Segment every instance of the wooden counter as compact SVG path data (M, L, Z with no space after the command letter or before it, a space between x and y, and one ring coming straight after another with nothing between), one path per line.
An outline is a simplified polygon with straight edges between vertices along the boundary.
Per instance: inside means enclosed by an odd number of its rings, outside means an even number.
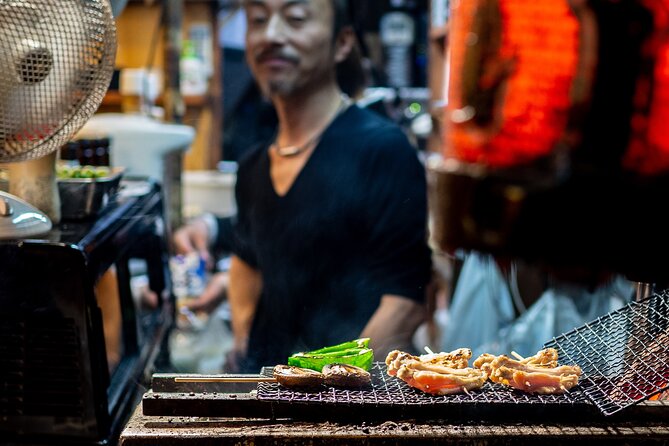
M144 416L140 404L121 435L120 442L121 446L179 445L186 444L209 445L309 445L319 444L330 445L350 444L359 445L424 445L431 444L500 445L530 445L597 444L605 445L620 444L669 444L669 426L666 420L655 419L647 422L622 422L618 419L609 423L586 424L575 422L569 425L543 424L538 425L481 423L450 424L443 422L390 421L374 423L344 424L333 422L306 422L287 420L255 420L235 418L221 418ZM661 402L647 403L656 406L663 406L669 413L669 404Z

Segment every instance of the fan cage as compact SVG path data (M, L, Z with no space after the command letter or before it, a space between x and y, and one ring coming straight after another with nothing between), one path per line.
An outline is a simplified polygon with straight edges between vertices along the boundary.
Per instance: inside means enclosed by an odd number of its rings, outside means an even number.
M110 5L106 0L18 0L7 1L0 0L0 58L4 61L0 68L0 162L16 162L40 158L58 149L75 135L97 110L105 95L112 77L116 52L116 33Z

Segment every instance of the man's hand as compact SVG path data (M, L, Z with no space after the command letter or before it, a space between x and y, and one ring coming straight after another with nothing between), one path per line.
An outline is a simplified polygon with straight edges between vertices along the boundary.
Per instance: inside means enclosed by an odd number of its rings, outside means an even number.
M209 250L209 229L207 223L202 219L196 219L181 227L175 231L173 238L174 246L176 253L181 254L187 254L195 252L206 262L207 268L211 269L213 266L213 258Z
M229 282L229 277L227 271L213 274L202 294L195 299L187 301L186 307L195 312L199 311L203 311L210 313L215 310L225 297Z

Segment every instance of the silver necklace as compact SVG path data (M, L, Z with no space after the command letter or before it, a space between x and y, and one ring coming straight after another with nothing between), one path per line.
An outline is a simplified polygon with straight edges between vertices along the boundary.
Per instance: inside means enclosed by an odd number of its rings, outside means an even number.
M328 122L326 126L315 135L303 144L298 146L295 145L280 147L276 141L271 145L277 155L283 157L293 157L305 151L313 145L317 145L324 132L335 119L351 104L351 100L346 95L342 95L341 98L340 103L333 117Z

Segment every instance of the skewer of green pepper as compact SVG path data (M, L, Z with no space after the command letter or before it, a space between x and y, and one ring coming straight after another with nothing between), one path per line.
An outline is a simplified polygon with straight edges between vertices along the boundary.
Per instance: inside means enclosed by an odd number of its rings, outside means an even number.
M374 357L373 350L368 348L369 342L369 338L362 338L332 346L326 347L308 352L302 352L294 354L288 358L288 365L311 369L321 372L325 365L336 363L348 364L360 367L366 370L370 370Z

